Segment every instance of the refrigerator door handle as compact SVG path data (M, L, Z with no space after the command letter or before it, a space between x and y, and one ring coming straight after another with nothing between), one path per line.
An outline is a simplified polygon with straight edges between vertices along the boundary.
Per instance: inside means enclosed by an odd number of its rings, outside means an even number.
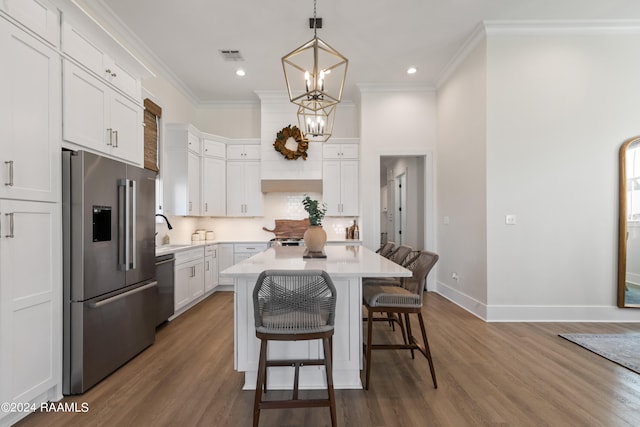
M137 269L136 255L137 249L136 245L137 233L137 201L136 180L129 180L130 186L130 194L131 198L130 215L131 233L129 237L130 247L130 269Z
M118 231L117 236L118 264L119 270L124 271L128 270L128 262L127 241L126 237L128 224L127 201L127 179L118 179ZM120 189L124 189L124 193L121 199L120 193Z
M94 303L90 303L89 306L91 308L98 308L105 305L116 301L155 286L157 286L158 281L154 281L142 286L134 289L114 296Z

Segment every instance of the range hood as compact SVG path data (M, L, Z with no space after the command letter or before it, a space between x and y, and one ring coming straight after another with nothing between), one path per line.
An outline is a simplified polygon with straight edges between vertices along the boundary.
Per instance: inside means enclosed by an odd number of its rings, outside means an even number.
M262 179L261 184L261 190L263 193L278 192L305 192L322 193L322 189L323 187L321 179Z

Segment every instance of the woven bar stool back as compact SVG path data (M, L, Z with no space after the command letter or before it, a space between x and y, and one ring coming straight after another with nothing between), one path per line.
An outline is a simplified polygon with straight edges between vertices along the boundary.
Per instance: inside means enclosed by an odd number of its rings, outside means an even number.
M268 270L261 273L256 283L253 294L254 312L256 335L261 341L254 407L253 425L258 426L261 409L293 408L329 406L332 426L336 426L336 411L332 372L332 338L334 331L336 296L335 286L327 273L320 270ZM316 340L322 340L324 355L324 359L300 360L267 360L267 343L274 340L283 341ZM325 365L328 399L298 399L298 382L300 366ZM267 368L273 366L293 366L295 370L292 400L263 400L263 393L267 393Z

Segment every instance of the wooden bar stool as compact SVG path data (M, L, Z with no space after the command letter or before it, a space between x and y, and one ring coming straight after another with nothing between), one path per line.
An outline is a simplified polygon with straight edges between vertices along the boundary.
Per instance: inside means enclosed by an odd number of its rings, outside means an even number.
M366 370L365 389L369 388L372 357L372 350L394 350L401 349L410 350L413 359L415 349L424 355L428 362L434 387L437 388L437 381L422 314L422 299L427 276L440 257L432 252L422 251L408 262L406 266L413 273L412 277L404 277L396 283L385 281L373 282L367 286L363 286L363 304L367 311L367 341L364 347ZM398 322L401 327L403 335L404 344L373 344L372 339L373 321L385 321ZM412 313L417 315L422 337L422 345L413 335L409 317ZM376 312L388 314L389 318L373 318ZM406 336L404 328L406 326Z
M298 408L307 407L329 407L332 427L337 425L335 399L332 374L332 338L334 331L336 296L335 286L327 273L320 270L268 270L261 273L256 283L253 294L254 312L256 335L261 341L254 405L253 426L259 426L260 409ZM313 360L267 360L267 341L293 341L322 339L324 358ZM299 370L301 366L325 365L328 399L298 399L298 390ZM263 392L267 393L267 368L274 366L291 366L295 368L292 400L275 400L263 401Z

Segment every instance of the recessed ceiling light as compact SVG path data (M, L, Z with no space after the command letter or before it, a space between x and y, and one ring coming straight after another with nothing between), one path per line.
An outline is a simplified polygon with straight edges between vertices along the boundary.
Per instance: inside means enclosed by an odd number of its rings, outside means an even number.
M417 71L418 70L414 67L409 67L407 70L407 74L415 74Z
M239 69L237 70L236 71L236 75L242 77L246 75L246 73L243 69Z

